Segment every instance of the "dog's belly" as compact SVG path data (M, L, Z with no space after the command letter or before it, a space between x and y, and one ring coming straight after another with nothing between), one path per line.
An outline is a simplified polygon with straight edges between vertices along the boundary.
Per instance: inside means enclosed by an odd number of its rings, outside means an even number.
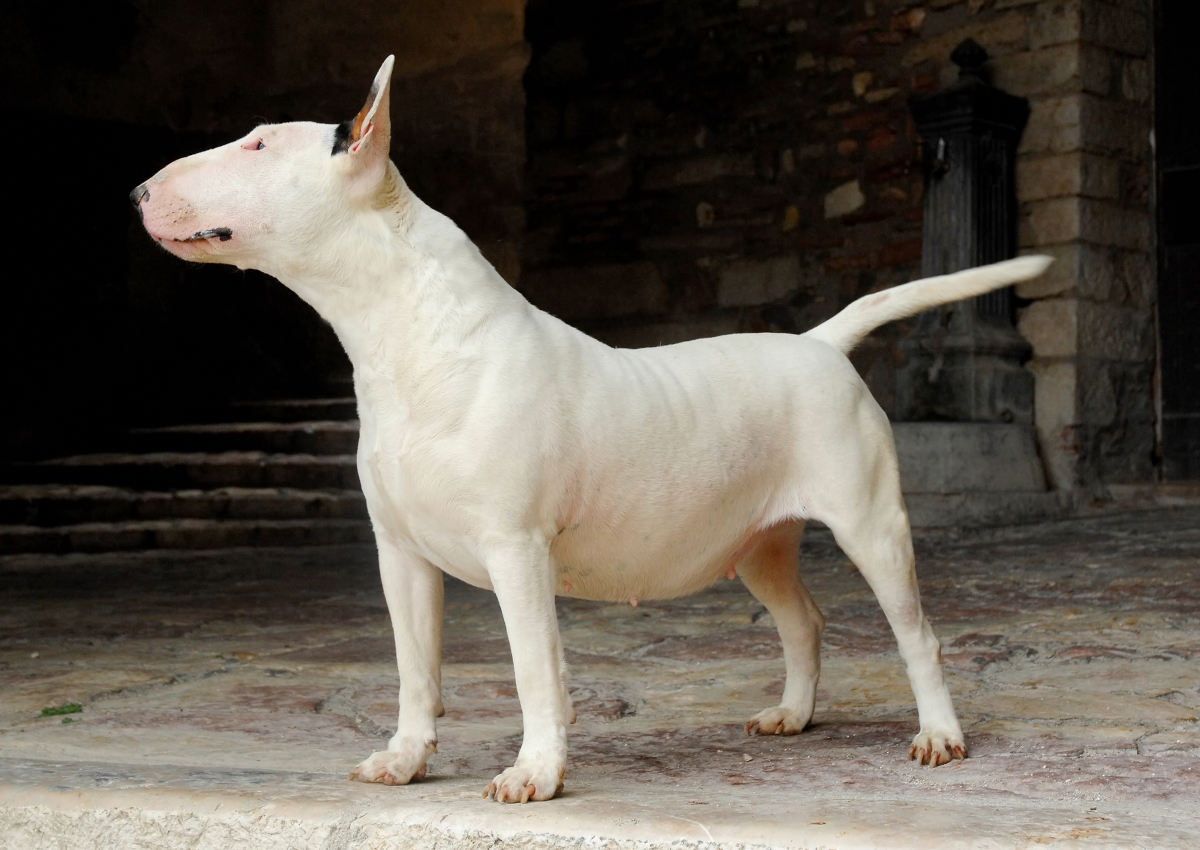
M551 549L556 570L556 595L600 601L625 601L675 598L692 594L708 586L727 570L731 560L728 555L701 561L680 557L639 557L633 553L595 548L584 545L555 544Z
M673 598L692 594L708 586L733 567L751 539L764 526L773 522L759 510L748 510L742 505L727 505L724 510L700 511L655 522L646 512L616 524L597 519L594 523L587 520L564 530L551 544L552 565L556 571L556 594L603 601L619 601Z

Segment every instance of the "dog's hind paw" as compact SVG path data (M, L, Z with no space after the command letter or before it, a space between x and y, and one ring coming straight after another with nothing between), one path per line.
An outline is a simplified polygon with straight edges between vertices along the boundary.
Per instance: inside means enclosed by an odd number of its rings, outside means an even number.
M746 735L791 735L798 734L807 724L810 718L784 706L778 706L759 711L745 726Z
M436 746L428 744L424 746L402 747L398 750L379 751L373 754L358 765L349 775L349 780L390 785L406 785L415 780L423 779L427 772L426 760L431 752L436 752Z
M961 735L949 735L927 732L922 730L914 739L909 752L909 759L914 760L923 765L935 766L946 764L955 759L965 759L967 755L967 749Z

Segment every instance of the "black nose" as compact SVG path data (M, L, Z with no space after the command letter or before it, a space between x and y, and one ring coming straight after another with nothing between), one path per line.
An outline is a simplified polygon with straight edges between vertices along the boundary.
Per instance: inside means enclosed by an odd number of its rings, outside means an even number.
M131 202L136 209L141 203L149 198L149 192L144 182L132 190L129 196Z

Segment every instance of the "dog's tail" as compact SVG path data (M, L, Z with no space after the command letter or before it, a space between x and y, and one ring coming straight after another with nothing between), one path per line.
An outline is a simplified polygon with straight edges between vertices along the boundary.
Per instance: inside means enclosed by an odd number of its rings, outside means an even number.
M868 334L885 323L907 317L933 307L986 293L1010 284L1039 276L1053 260L1045 255L1030 255L950 274L918 280L860 298L828 320L805 334L828 344L847 354Z

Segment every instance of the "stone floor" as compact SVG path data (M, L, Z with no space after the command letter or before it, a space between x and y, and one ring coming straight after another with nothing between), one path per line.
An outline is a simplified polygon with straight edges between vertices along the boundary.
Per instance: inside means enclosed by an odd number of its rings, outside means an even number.
M781 693L782 652L767 615L738 582L725 581L692 599L627 606L559 601L577 710L564 796L553 802L510 807L479 799L488 780L513 760L521 739L518 706L499 610L490 593L448 584L444 687L447 712L428 780L402 789L349 783L345 774L392 733L397 685L388 621L369 547L65 556L11 556L0 565L0 847L374 848L943 847L1195 847L1200 822L1200 509L1192 507L1099 516L1004 530L918 533L919 570L928 614L939 632L971 758L932 770L906 760L916 710L888 628L867 587L822 530L805 540L805 580L828 619L818 706L812 727L794 738L746 738L741 725ZM81 705L76 713L40 717L44 708Z

